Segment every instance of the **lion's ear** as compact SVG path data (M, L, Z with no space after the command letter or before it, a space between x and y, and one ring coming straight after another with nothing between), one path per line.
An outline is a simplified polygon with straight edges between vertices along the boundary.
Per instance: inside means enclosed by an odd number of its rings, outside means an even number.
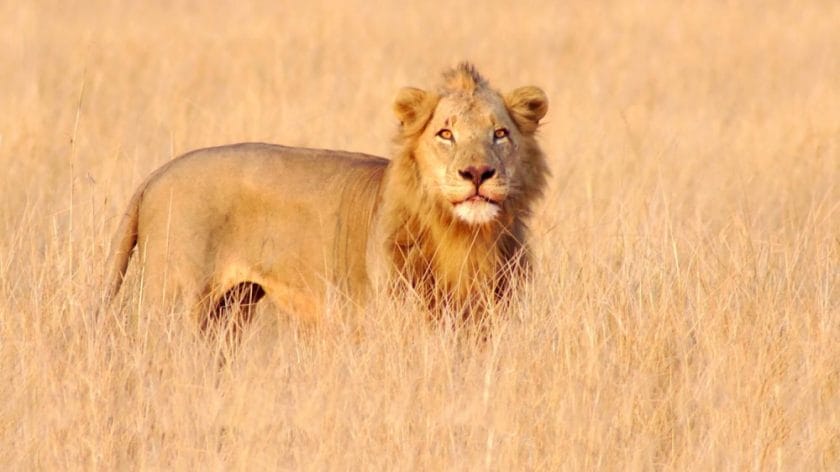
M412 87L405 87L399 91L394 102L394 111L401 124L404 129L411 129L420 126L424 126L430 117L437 103L438 97L433 93Z
M544 117L547 112L548 106L548 100L546 95L540 88L533 86L527 86L518 88L507 94L504 98L506 105L511 116L515 121L521 132L526 133L532 133L536 131L540 120Z

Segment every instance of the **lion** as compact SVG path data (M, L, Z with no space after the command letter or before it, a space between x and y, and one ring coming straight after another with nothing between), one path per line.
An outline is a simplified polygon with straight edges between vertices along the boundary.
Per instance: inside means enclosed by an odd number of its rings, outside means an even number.
M399 122L392 159L351 152L297 148L261 143L244 143L197 150L177 157L151 174L132 196L112 243L108 266L106 301L114 298L120 289L132 254L136 251L142 267L142 307L152 309L167 303L180 303L204 327L233 303L251 306L265 296L280 310L316 323L323 315L330 293L338 293L362 307L371 294L398 281L426 299L430 307L455 306L468 312L482 300L503 298L511 285L527 275L526 221L535 201L542 195L548 175L547 162L534 136L549 104L544 91L534 86L521 87L503 95L492 88L471 63L463 63L444 73L442 82L434 92L410 87L400 90L392 107Z

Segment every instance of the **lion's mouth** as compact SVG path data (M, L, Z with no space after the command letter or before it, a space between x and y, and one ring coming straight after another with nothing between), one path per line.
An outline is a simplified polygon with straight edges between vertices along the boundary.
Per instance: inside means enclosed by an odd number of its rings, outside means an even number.
M489 203L495 205L499 205L499 202L491 198L481 194L473 194L473 195L464 199L457 201L453 202L453 205L456 206L467 203Z
M501 211L501 207L497 201L485 195L477 193L459 201L453 203L453 209L454 215L464 222L473 225L483 225L495 220Z

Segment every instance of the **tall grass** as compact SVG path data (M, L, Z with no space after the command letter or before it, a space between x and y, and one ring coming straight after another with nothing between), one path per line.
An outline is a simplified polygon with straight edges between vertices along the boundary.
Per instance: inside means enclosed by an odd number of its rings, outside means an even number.
M840 113L840 5L835 2L507 2L398 5L316 0L297 5L268 2L0 2L0 303L0 465L7 470L86 468L391 469L741 469L836 470L840 464ZM512 312L495 320L488 342L425 322L423 314L377 298L363 319L350 320L331 310L316 334L300 330L295 322L263 306L233 360L220 368L213 347L181 315L145 316L136 309L138 286L128 286L125 303L97 317L105 254L119 214L144 175L176 155L197 147L252 140L390 154L392 96L401 85L431 85L441 70L463 59L473 60L496 87L507 89L531 83L544 87L552 103L540 137L553 167L552 187L533 218L536 277Z

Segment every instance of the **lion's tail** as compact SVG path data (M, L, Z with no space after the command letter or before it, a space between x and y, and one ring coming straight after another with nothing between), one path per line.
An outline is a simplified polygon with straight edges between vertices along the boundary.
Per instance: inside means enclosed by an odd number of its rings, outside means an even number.
M144 183L136 192L130 200L128 207L112 240L110 252L106 265L107 274L105 281L107 285L103 306L108 306L118 293L123 281L133 249L137 242L139 211L142 198L146 186Z

